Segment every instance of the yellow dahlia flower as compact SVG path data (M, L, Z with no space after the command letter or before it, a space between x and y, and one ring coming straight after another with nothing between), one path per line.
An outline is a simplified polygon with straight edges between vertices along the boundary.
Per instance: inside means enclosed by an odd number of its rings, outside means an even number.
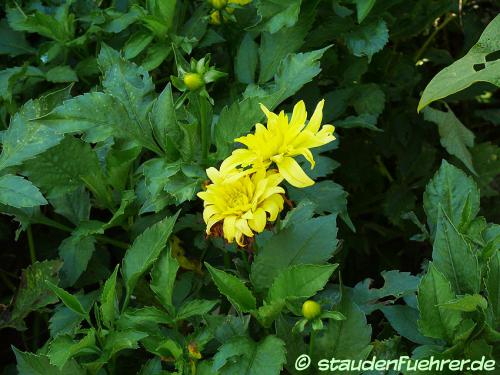
M280 175L292 185L301 188L315 184L313 180L307 176L294 157L302 154L314 169L315 162L310 149L324 145L336 139L333 133L335 128L331 125L321 125L324 100L318 103L312 116L306 125L307 114L304 102L300 101L294 107L290 121L283 111L278 114L271 112L261 103L261 107L267 118L267 127L258 123L254 133L235 139L235 141L244 144L246 148L237 149L221 164L221 172L227 176L252 173L256 170L268 168L272 163L276 164Z
M245 246L245 237L253 237L254 233L261 233L265 228L267 221L275 221L278 215L283 210L284 200L282 195L286 192L279 185L283 178L274 171L268 171L260 170L251 175L243 175L238 178L226 180L223 174L215 168L209 168L206 172L212 183L207 186L206 190L197 194L204 202L203 218L207 226L206 233L210 234L214 225L222 225L222 231L225 239L231 244L235 239L238 245Z

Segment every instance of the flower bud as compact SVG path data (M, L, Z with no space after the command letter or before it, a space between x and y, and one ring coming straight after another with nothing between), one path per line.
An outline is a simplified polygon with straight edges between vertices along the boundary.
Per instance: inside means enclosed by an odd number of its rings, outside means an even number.
M224 9L227 5L227 0L210 0L212 7L218 10Z
M183 81L186 86L190 91L194 91L199 89L204 86L204 82L202 77L200 74L196 73L186 73L183 78Z
M310 300L308 300L303 303L302 308L302 313L304 317L308 320L312 320L318 317L321 313L321 307L317 302Z

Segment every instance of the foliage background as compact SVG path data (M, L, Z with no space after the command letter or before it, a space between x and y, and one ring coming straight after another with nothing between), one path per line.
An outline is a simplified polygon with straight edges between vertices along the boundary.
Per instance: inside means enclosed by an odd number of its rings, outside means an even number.
M0 12L0 118L2 149L0 160L0 247L0 289L1 365L6 373L16 373L15 345L19 372L40 374L61 372L98 371L129 373L155 373L161 356L164 371L190 372L196 363L199 373L238 373L247 365L251 374L277 374L282 365L292 374L295 357L311 344L308 328L302 336L287 333L300 314L300 303L313 296L327 309L340 310L348 321L327 323L316 339L316 355L361 356L370 354L393 359L404 353L420 358L437 352L446 357L487 356L498 359L499 300L492 297L499 284L499 228L498 175L500 171L498 86L500 81L498 26L479 61L467 62L468 71L482 72L484 78L417 113L422 92L437 73L466 54L500 10L495 1L384 0L306 1L257 0L227 15L236 18L218 25L209 24L210 3L195 1L46 1L6 2ZM287 111L302 98L310 109L325 97L325 121L336 125L338 142L317 154L318 166L310 173L319 182L305 191L288 188L288 195L295 205L274 229L258 237L254 263L241 252L217 239L205 240L200 201L195 198L205 179L204 168L218 163L230 152L234 137L248 132L261 115L258 102ZM307 250L297 266L339 264L334 274L303 295L288 295L280 304L265 297L278 272L311 272L319 269L292 271L279 261L295 242ZM200 112L202 96L188 95L168 85L192 57L198 60L211 53L210 65L228 75L206 86L214 105ZM57 348L89 339L89 324L80 322L91 310L90 321L97 323L90 306L97 298L95 311L114 303L115 297L101 298L103 284L118 277L117 299L124 311L94 332L105 341L83 345L76 359L61 358ZM83 308L80 320L59 302L45 278L77 296ZM426 297L445 303L468 293L472 300L456 302L460 307L436 310ZM201 127L211 123L212 144L203 152ZM250 353L274 353L257 367L246 362ZM141 313L123 305L132 296L130 308L141 309L151 326L144 327L132 318ZM457 272L464 285L455 283L447 270L456 259L461 266ZM272 306L257 313L244 281L261 305L264 299ZM190 342L196 342L204 358L198 359L187 349ZM233 334L214 329L225 320L234 330ZM203 261L224 272L218 278L203 265ZM65 316L66 330L58 332L54 325ZM167 248L176 260L160 254L171 233ZM162 337L153 336L157 324L162 327ZM236 283L228 293L220 283ZM166 309L163 319L150 309ZM445 315L444 322L436 323L434 314ZM431 291L430 278L440 287ZM39 357L19 353L38 352ZM181 209L175 225L173 217Z

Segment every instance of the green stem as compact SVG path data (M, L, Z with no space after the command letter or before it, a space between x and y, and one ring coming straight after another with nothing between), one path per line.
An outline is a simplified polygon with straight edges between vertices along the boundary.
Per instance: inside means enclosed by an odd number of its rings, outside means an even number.
M311 359L314 353L314 344L316 331L312 329L311 331L309 345L309 356Z
M208 152L210 144L210 139L209 124L207 124L207 100L200 96L199 99L200 121L200 125L201 129L200 133L202 150L202 164L205 165L208 158Z
M96 237L98 241L103 242L101 243L109 244L122 249L128 249L130 246L131 245L127 243L122 241L116 240L113 239L104 235L97 235Z
M452 20L456 17L456 14L452 13L448 14L442 24L435 28L434 30L429 36L422 46L417 52L415 55L415 61L419 61L424 52L426 51L429 45L434 39L439 32L441 30Z
M32 233L31 225L27 227L27 234L28 244L31 262L33 265L36 261L36 253L33 236Z
M36 223L45 225L67 232L71 232L74 230L67 226L49 218L43 216L39 218L38 217ZM128 243L110 238L104 235L97 235L96 237L98 241L115 246L122 249L127 249L131 246Z

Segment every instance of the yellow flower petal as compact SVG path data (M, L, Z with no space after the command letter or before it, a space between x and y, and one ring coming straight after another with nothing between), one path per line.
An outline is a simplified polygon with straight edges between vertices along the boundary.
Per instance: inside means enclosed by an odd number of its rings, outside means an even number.
M322 115L324 104L324 99L318 103L308 124L305 129L305 130L310 131L314 133L318 132L319 129L321 124L322 119Z
M280 173L284 178L288 182L293 186L300 188L306 187L310 186L314 184L313 180L307 176L295 159L291 157L284 157L277 165Z
M262 208L258 208L255 212L253 216L254 216L254 218L248 221L248 223L251 229L258 233L261 233L264 229L266 225L267 217L265 210Z

